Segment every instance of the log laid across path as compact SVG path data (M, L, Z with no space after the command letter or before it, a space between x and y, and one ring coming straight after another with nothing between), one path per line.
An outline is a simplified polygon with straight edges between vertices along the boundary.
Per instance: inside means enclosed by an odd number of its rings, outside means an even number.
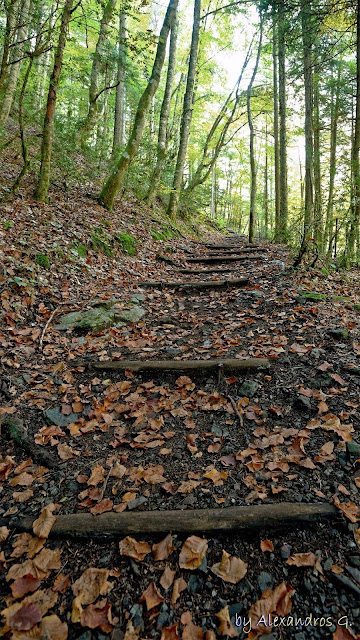
M163 281L153 281L140 283L136 286L142 287L165 288L184 289L217 288L236 286L246 286L249 282L249 278L235 278L230 280L198 281L190 281L186 282L172 281L167 282ZM189 270L189 272L193 272Z
M329 520L335 521L341 517L339 511L332 505L325 503L304 504L283 502L275 504L207 509L156 511L121 513L106 513L95 516L89 513L78 513L58 516L49 536L75 537L85 537L124 536L136 534L179 532L192 533L197 532L244 531L269 527L293 526L302 523L321 522ZM19 530L32 531L33 518L25 518L17 521L12 518L11 525ZM0 526L9 525L9 519L0 518Z
M232 273L236 270L231 268L216 267L212 267L212 268L205 269L187 268L180 268L176 270L180 273L189 274L201 274L216 273L214 272L221 273Z
M262 255L258 255L252 254L251 256L242 254L235 255L229 254L231 255L225 255L199 256L191 258L186 258L186 262L191 263L210 263L219 262L238 261L242 261L250 259L262 259L263 257Z
M251 358L242 360L234 358L230 359L189 360L150 360L146 361L136 360L135 361L127 360L97 361L84 361L80 363L89 366L97 370L125 370L127 369L135 371L146 370L172 370L176 371L181 370L187 371L194 370L215 370L224 369L241 370L267 368L270 364L269 360L265 358Z
M233 250L244 251L253 250L266 251L269 249L263 245L241 244L237 244L233 244L203 245L206 249L211 250Z

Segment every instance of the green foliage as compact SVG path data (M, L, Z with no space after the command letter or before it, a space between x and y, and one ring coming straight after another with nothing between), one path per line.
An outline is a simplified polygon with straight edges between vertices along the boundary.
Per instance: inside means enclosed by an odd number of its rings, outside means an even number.
M87 256L87 250L86 246L77 241L72 244L72 249L73 249L77 252L78 256L83 258Z
M13 221L9 220L11 221L4 221L3 226L5 230L7 230L13 228L14 224Z
M93 250L98 251L100 250L105 255L109 257L113 255L113 251L111 245L111 239L105 234L104 230L100 227L94 227L91 233L91 245Z
M133 236L120 232L116 237L116 239L120 245L123 252L131 256L135 255L136 253L136 240Z
M50 267L50 260L48 256L44 254L37 254L35 258L35 263L45 269L49 269Z

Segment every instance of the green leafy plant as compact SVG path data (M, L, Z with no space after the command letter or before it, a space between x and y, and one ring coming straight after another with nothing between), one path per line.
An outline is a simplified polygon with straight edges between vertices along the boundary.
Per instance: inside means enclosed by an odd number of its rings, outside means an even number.
M74 251L77 252L78 256L83 258L87 256L87 249L85 245L77 241L71 245L71 246Z
M50 260L48 256L44 254L37 254L35 258L35 263L45 269L49 269L50 267Z
M132 256L136 254L136 239L132 236L121 232L121 233L118 234L116 238L120 245L123 252L128 254L128 255Z
M105 255L109 257L113 255L113 251L110 245L110 240L105 234L103 229L99 227L94 227L94 229L91 233L91 245L94 250L100 250Z
M3 226L5 230L7 230L14 227L14 225L13 221L9 220L11 221L4 221Z

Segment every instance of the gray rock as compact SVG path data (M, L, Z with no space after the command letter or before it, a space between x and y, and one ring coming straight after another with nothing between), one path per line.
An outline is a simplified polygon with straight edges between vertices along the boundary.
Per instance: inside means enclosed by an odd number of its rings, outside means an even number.
M274 577L270 574L268 572L262 571L259 575L257 579L257 582L260 588L262 593L268 589L272 589L272 588L274 584Z
M91 303L91 307L96 307L96 308L100 307L106 310L110 310L111 308L117 304L122 302L122 299L113 298L112 299L104 300L95 300L95 301Z
M81 329L94 332L99 331L111 326L123 326L126 324L137 322L145 315L145 310L136 304L129 309L118 311L112 305L110 309L101 306L93 308L83 312L74 312L66 315L60 318L60 323L54 327L58 330L77 329Z
M328 557L325 561L323 566L324 568L324 570L329 570L330 568L334 563L333 559L330 557Z
M328 330L328 334L332 337L339 340L348 338L349 334L347 330L342 328L334 328Z
M302 395L298 395L294 402L294 406L300 410L309 409L311 410L313 408L312 406L311 399L307 397Z
M258 290L252 290L250 291L243 291L242 293L251 297L259 299L262 298L266 297L265 296L264 292L262 292Z
M144 496L140 496L127 503L128 507L128 510L132 510L147 502L147 498Z
M349 557L349 562L355 567L360 567L360 556L358 555L353 555Z
M91 631L88 631L79 636L77 640L91 640L93 639L93 635L92 635Z
M144 630L144 621L142 615L142 609L140 605L136 603L131 607L130 612L131 616L133 620L133 624L135 628L139 626L142 631Z
M283 544L280 550L280 555L282 559L287 559L289 558L291 554L292 546L286 543L284 544Z
M170 621L169 615L166 611L162 611L159 615L157 619L157 622L156 627L158 631L161 631L164 626L168 626Z
M347 453L350 458L354 458L356 459L360 457L360 444L357 443L353 441L349 441L351 442L346 442L346 449Z
M140 302L144 302L146 299L146 295L144 294L142 294L138 293L140 294L135 294L131 297L130 302L134 304L136 304Z
M187 589L190 593L196 593L201 592L204 586L204 581L201 576L195 575L197 574L192 574L189 579Z
M240 394L249 398L253 397L256 393L260 385L256 382L251 380L245 380L242 384L239 390Z
M72 413L68 415L62 415L60 407L53 407L55 408L48 409L43 412L43 415L46 421L49 426L54 425L62 427L66 427L71 423L76 421L80 414Z

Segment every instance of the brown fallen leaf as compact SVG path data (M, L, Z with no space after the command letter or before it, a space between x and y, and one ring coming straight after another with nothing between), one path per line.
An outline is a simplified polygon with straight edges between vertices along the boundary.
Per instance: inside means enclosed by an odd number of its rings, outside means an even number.
M137 640L139 639L140 631L140 627L134 628L134 626L132 620L130 619L127 624L124 637L123 640Z
M189 494L191 493L199 486L200 482L193 480L190 480L186 481L182 481L176 493Z
M182 640L203 640L203 631L202 627L197 626L193 623L192 618L190 611L187 611L182 614L181 618L181 622L184 626L182 636Z
M34 537L28 533L22 533L17 535L15 541L13 545L13 550L10 557L20 557L27 552L27 557L31 558L37 554L41 550L45 543L45 539Z
M112 629L111 618L111 606L106 600L102 600L97 603L88 605L81 613L81 626L93 629L100 627L99 628L106 633L110 633Z
M153 555L155 561L159 561L167 559L171 554L174 550L173 542L171 534L168 534L163 540L156 544L153 544L152 549Z
M72 590L78 601L82 605L92 604L101 595L107 595L113 586L108 580L109 575L109 571L105 569L91 568L87 568L80 577L72 586Z
M310 552L308 553L300 553L294 554L287 559L285 563L298 567L303 567L307 566L314 567L316 562L316 557L314 553Z
M24 576L15 580L11 585L11 590L13 598L18 599L16 598L21 598L28 593L36 591L40 585L40 580L32 575L30 574L25 574Z
M231 638L237 637L238 633L235 629L231 623L229 612L229 608L227 604L222 610L214 615L218 618L220 624L217 629L219 634L227 636Z
M50 503L42 508L40 515L33 523L33 532L37 537L47 539L54 524L56 520L56 517L53 513L54 511L59 509L60 505Z
M15 502L19 503L23 503L30 499L32 496L33 498L33 493L34 493L32 489L27 489L27 490L20 492L14 492L13 494L13 498Z
M354 502L350 501L346 503L340 503L340 502L337 496L333 496L333 502L336 507L341 510L344 514L351 522L356 523L359 519L360 511L359 513L359 508Z
M229 554L223 549L221 562L215 564L211 567L211 571L216 575L221 578L226 582L236 584L243 579L246 574L248 565L240 559Z
M25 604L17 609L17 611L11 616L7 619L7 624L10 629L21 631L28 631L38 623L42 618L40 610L38 606L32 603L28 604Z
M143 593L139 601L140 602L146 602L147 609L148 611L157 606L165 600L158 590L154 581L152 581L147 588Z
M40 625L41 638L45 638L50 640L67 640L68 634L68 628L66 622L62 622L56 614L52 614L43 618Z
M4 542L8 537L10 533L10 530L5 526L1 526L0 529L0 542Z
M151 547L147 542L143 541L138 541L128 535L127 537L120 541L119 546L120 554L130 557L137 561L143 561L146 555L151 552Z
M74 456L78 456L80 455L80 451L72 449L70 446L64 443L60 443L57 447L57 451L60 458L60 459L64 461L72 459Z
M97 486L99 484L104 481L106 474L106 472L102 465L97 465L92 469L90 477L87 483L89 485Z
M161 636L160 640L179 640L178 629L177 623L173 625L168 627L163 627L162 629Z
M182 591L186 589L187 585L186 581L181 577L174 581L173 591L172 592L171 601L172 605L175 605Z
M290 585L283 582L273 590L268 589L264 592L259 600L250 607L247 616L251 621L251 634L247 637L255 638L263 634L270 633L270 627L258 622L264 616L266 620L270 614L275 613L281 616L287 615L291 610L291 598L294 593L293 589Z
M203 477L212 481L215 486L219 486L223 485L223 482L228 476L227 472L223 471L218 471L214 468L212 468L212 469L205 473Z
M344 626L337 625L336 631L333 634L333 640L360 640L360 634L356 634L350 629L346 629L346 627Z
M198 568L201 565L202 561L206 554L208 548L208 544L206 539L202 539L194 535L187 538L182 547L179 558L179 565L181 568L193 570Z
M61 573L57 575L57 576L52 587L53 592L65 593L65 592L70 585L70 575L65 575Z
M106 498L100 501L100 502L90 509L90 512L94 515L99 515L106 512L111 511L113 507L113 502L109 499Z
M165 590L169 589L173 582L174 578L176 572L172 570L167 566L161 576L160 580L160 584L163 588Z
M266 539L261 541L260 546L262 552L266 552L267 551L272 552L274 549L273 543L270 540Z

